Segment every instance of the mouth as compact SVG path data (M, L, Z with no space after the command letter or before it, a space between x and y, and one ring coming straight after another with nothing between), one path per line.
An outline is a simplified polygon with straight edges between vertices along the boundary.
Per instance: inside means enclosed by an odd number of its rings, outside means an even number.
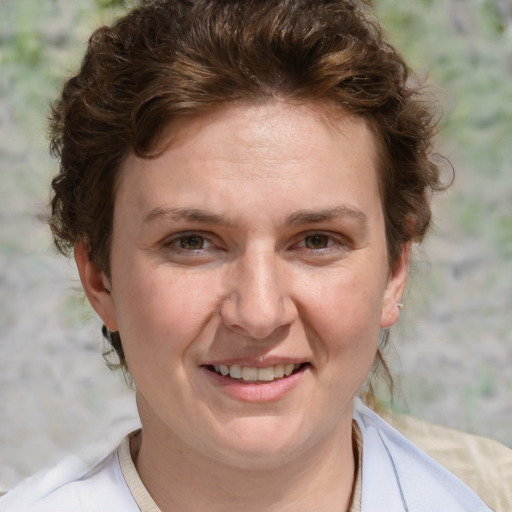
M279 364L271 366L263 367L243 366L235 364L231 365L207 365L207 369L223 377L251 382L271 382L276 380L283 379L304 370L310 363L295 364L289 363L287 364Z

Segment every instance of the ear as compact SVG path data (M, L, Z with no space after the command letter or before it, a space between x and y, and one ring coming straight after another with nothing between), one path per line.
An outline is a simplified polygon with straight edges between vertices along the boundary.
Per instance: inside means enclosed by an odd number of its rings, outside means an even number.
M400 313L398 304L400 303L404 290L408 274L410 251L410 242L403 245L401 257L397 262L390 275L384 295L380 321L380 327L384 329L390 327L398 321Z
M110 331L117 331L118 327L116 318L114 301L112 296L110 283L105 274L101 271L91 262L87 248L84 242L80 241L75 244L74 249L74 255L82 284L90 304Z

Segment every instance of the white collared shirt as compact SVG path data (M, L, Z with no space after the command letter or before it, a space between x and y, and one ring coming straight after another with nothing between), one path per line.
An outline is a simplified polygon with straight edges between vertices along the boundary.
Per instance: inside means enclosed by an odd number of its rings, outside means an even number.
M491 508L465 483L424 452L367 407L357 398L354 407L354 418L361 435L357 437L362 459L355 485L355 498L349 512L492 512ZM69 457L52 469L29 478L0 499L0 512L161 512L139 478L130 454L128 435L116 450L91 468L75 457ZM507 502L502 509L495 508L495 512L509 512L512 508L512 502ZM501 447L508 458L507 465L512 461L512 451ZM499 482L502 487L508 483Z

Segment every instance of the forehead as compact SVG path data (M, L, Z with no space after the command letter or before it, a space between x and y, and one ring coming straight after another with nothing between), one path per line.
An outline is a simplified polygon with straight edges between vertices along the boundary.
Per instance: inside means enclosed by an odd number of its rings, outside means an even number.
M376 147L373 135L363 120L345 113L335 112L324 105L309 103L300 105L278 101L258 104L239 104L224 107L170 124L166 134L166 142L156 158L142 159L130 154L121 169L118 191L119 196L129 195L142 201L163 204L167 201L194 202L219 207L220 198L235 186L241 201L249 201L253 198L263 201L266 191L271 188L283 192L281 196L274 194L274 198L291 203L295 200L308 201L307 187L327 196L334 194L337 187L350 192L353 197L359 193L373 192L378 186L376 172Z
M276 134L285 134L292 139L305 134L334 137L353 136L355 131L366 132L369 138L374 139L366 119L327 101L304 101L271 99L254 102L244 101L224 104L203 112L196 113L170 122L161 137L162 141L157 149L158 153L169 148L183 143L203 130L207 130L213 126L218 131L237 122L240 129L239 136L243 143L264 144L275 139ZM307 143L307 139L302 139L302 143Z

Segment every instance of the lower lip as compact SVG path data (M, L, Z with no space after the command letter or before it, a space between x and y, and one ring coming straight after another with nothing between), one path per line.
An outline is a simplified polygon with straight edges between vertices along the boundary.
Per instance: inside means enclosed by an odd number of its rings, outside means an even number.
M279 400L292 391L304 377L308 367L306 366L290 376L267 382L263 381L245 381L242 379L235 379L228 377L222 376L210 370L203 368L209 378L215 385L220 387L231 396L239 400L249 402L269 402Z

